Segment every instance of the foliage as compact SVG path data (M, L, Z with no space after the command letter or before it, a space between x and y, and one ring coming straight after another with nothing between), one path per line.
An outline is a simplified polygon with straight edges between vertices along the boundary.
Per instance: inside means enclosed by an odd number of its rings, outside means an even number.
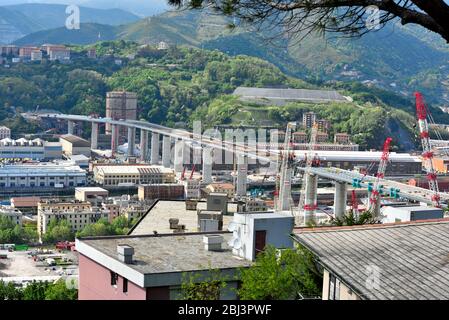
M5 216L0 216L0 243L5 243L26 244L36 242L38 237L37 232L34 228L22 227L13 223L12 220Z
M38 281L40 282L34 281L23 288L16 287L11 281L7 284L0 280L0 301L5 300L32 300L36 301L47 300L77 300L78 292L77 290L68 288L65 280L61 279L54 283Z
M134 220L129 221L126 217L122 216L117 216L111 223L106 219L103 218L94 223L88 225L82 230L76 233L76 237L78 238L92 236L122 235L128 234L129 229L137 222Z
M59 220L54 218L49 220L50 221L47 227L47 232L43 236L42 240L46 243L55 243L61 241L74 241L74 234L68 221L64 219Z
M372 214L370 211L366 211L356 215L355 216L351 209L347 214L340 218L336 218L332 221L332 225L339 226L348 226L359 225L370 224L374 223Z
M208 271L206 276L199 274L183 274L183 280L181 286L181 293L180 300L220 300L220 293L222 289L226 288L227 284L227 278L221 274L220 270L212 269Z
M246 300L280 300L315 297L321 295L321 276L316 267L311 253L306 249L301 247L279 251L276 248L269 246L263 252L259 254L254 265L248 268L241 270L241 287L238 292L241 299Z
M46 289L45 294L45 300L77 300L78 295L78 291L75 289L69 289L66 283L62 278L55 283L51 285Z

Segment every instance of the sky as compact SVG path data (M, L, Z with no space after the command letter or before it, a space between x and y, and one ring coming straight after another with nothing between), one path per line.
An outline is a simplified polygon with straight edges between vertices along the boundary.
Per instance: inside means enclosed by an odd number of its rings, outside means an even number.
M113 8L118 8L126 10L134 13L141 16L147 16L151 15L165 11L168 7L165 0L0 0L0 5L7 5L27 3L34 3L67 4L73 4L96 8L106 9Z

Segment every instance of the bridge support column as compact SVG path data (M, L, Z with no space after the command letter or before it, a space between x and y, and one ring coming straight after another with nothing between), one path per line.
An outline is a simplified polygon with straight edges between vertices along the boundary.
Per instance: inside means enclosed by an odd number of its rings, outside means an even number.
M135 146L135 128L131 127L128 127L128 140L127 138L128 144L128 153L127 151L128 157L132 157L136 154L134 154Z
M140 153L141 151L140 160L143 161L143 162L147 160L148 156L148 136L149 132L145 130L141 129L140 132Z
M305 193L304 216L304 220L305 224L315 222L315 213L317 206L317 194L318 182L318 178L315 174L306 173L306 179L305 183L306 183Z
M171 137L169 136L163 136L162 153L162 163L165 168L170 168L171 164Z
M279 210L282 211L290 211L291 209L291 190L292 174L292 170L293 169L289 168L286 170L286 174L285 178L281 177L280 181L279 200Z
M160 134L152 132L151 147L151 158L150 163L153 165L157 165L159 162L159 148L160 150L159 141L159 135Z
M242 155L237 155L237 179L236 196L239 197L245 197L247 193L247 181L248 163L248 159L246 156Z
M112 154L116 153L118 149L119 135L119 126L117 125L112 124L111 127L111 148Z
M343 182L340 182L336 181L335 184L334 205L334 214L336 218L341 218L346 214L347 194L347 184Z
M185 142L182 140L177 140L175 143L174 165L174 167L175 172L182 172L184 168L184 154Z
M99 128L99 124L94 122L92 122L91 137L91 149L98 149L98 140Z
M203 183L205 183L209 184L213 182L212 176L213 156L213 148L209 147L205 147L203 148L202 161L202 179Z
M371 209L373 217L372 218L377 221L378 220L380 219L381 211L381 196L379 195L375 204L371 203L372 195L372 194L370 191L368 194L368 200L369 208Z
M71 135L73 135L74 134L75 122L70 120L66 123L68 124L68 128L67 133Z

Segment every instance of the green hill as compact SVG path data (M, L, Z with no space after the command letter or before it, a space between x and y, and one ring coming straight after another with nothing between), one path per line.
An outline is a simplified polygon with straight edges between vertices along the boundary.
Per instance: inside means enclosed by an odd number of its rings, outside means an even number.
M186 45L210 49L217 49L231 55L244 54L261 58L274 64L287 74L305 79L316 84L320 84L330 81L358 82L392 91L407 98L416 90L421 90L426 94L428 101L440 104L449 104L449 68L447 64L449 57L449 49L438 37L417 27L403 27L393 23L378 31L370 33L359 39L325 38L318 36L309 36L298 43L281 38L274 43L267 43L266 36L241 28L231 30L227 27L230 21L222 16L200 11L183 11L181 12L169 12L119 27L109 27L110 32L106 32L104 27L94 26L99 29L95 31L91 25L91 32L82 40L79 34L70 34L61 29L54 33L53 38L62 42L83 44L98 40L90 35L101 32L108 35L108 40L113 38L153 44L163 41L173 45ZM29 35L26 42L36 44L46 42L44 33ZM26 43L22 39L17 43Z

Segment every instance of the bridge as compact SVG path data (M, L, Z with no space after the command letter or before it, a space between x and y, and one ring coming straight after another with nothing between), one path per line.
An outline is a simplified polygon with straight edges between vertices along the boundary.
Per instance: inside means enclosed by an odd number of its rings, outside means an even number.
M239 173L237 177L237 196L246 196L247 180L246 175L248 163L246 159L250 158L260 160L266 163L277 164L280 149L258 150L256 144L252 146L233 142L229 142L213 137L205 137L185 130L175 129L144 121L132 120L116 120L109 118L105 118L77 115L53 114L40 114L40 118L53 118L68 121L68 134L73 134L75 122L88 122L92 124L91 142L93 150L98 147L98 140L99 124L110 124L112 128L111 143L113 153L117 151L119 131L119 126L128 128L128 156L134 156L136 130L140 130L140 137L141 161L150 160L150 164L159 164L159 153L160 138L162 135L162 166L171 167L171 148L172 140L175 140L174 170L178 172L182 171L186 160L185 151L186 143L192 146L197 146L202 149L203 182L212 183L212 150L218 149L235 154L239 159L237 169ZM308 207L312 208L309 213L313 214L317 196L317 177L323 177L335 182L335 207L334 212L337 217L345 214L347 199L347 185L351 184L358 188L366 188L369 192L376 178L356 172L329 167L321 168L300 168L306 175L305 202ZM381 185L384 193L394 195L394 197L417 201L432 205L432 198L433 194L431 190L413 186L382 178ZM151 143L151 156L148 160L148 137L150 132L152 134ZM441 193L441 201L445 203L449 202L449 194Z

